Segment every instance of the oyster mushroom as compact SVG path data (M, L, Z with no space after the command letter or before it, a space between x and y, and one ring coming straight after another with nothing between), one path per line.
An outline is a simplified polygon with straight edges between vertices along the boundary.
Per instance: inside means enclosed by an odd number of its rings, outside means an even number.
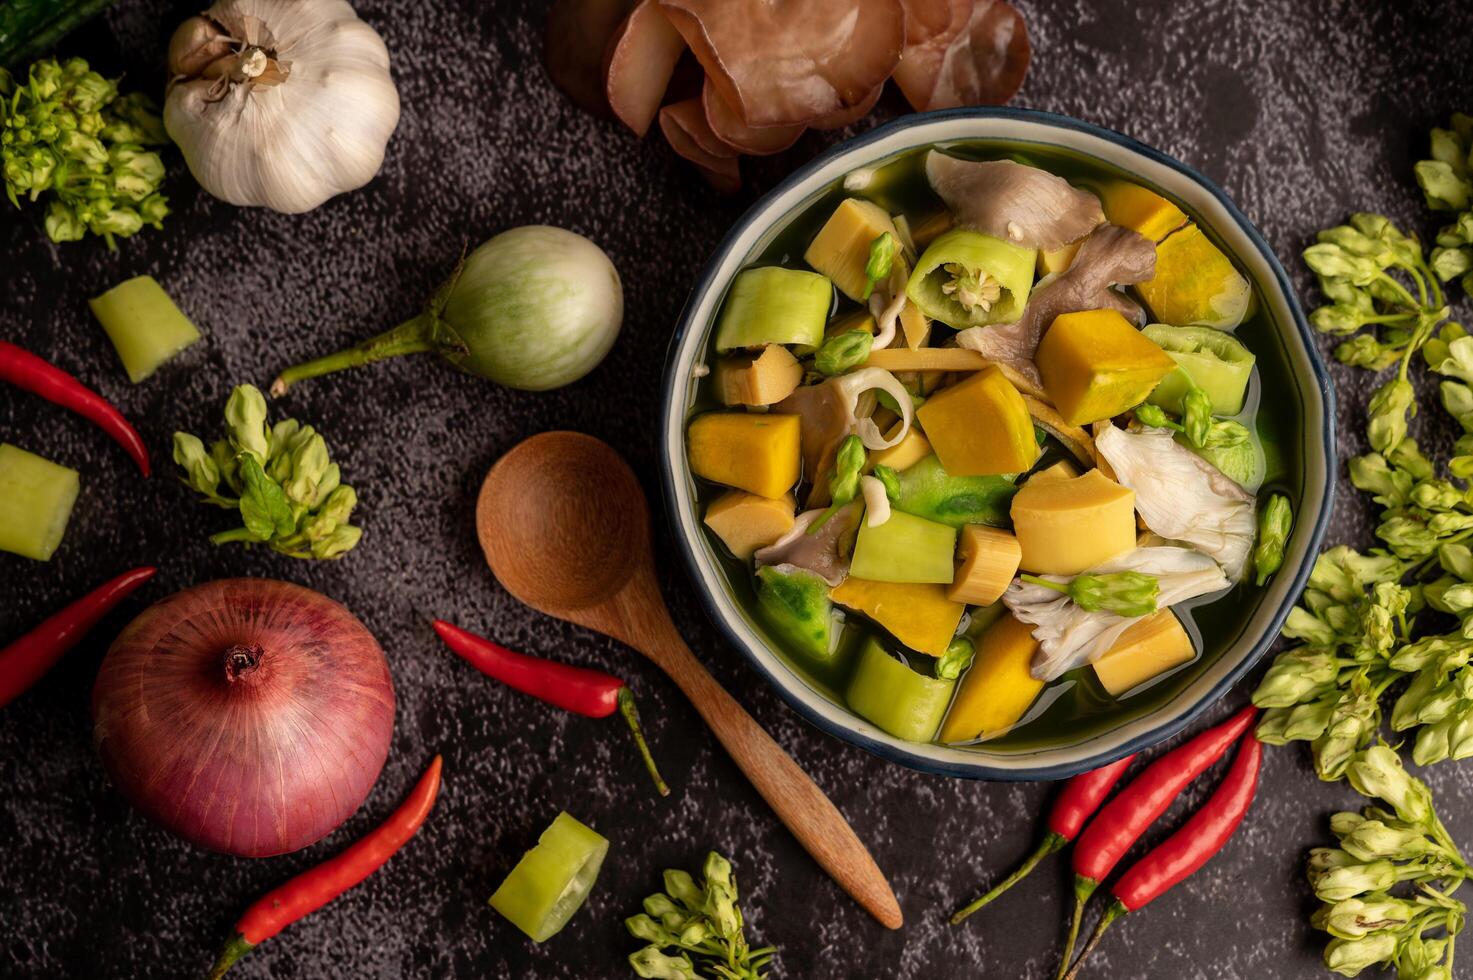
M928 154L925 167L928 181L953 214L957 226L999 238L1028 249L1052 250L1083 238L1105 221L1101 203L1095 195L1074 187L1057 175L1009 160L979 161L962 160L932 149Z
M819 575L830 586L840 585L848 575L850 565L849 552L862 515L862 503L858 499L840 508L813 534L808 531L827 511L822 508L809 510L797 516L793 528L776 542L755 552L754 557L757 565L785 566L807 570Z

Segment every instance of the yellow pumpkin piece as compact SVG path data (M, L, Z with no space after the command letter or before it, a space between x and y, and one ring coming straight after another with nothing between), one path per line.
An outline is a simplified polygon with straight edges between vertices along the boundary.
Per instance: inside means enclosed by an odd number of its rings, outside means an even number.
M1092 310L1060 315L1054 320L1039 345L1035 359L1045 390L1065 421L1076 426L1110 418L1144 402L1162 378L1176 369L1175 361L1115 310Z
M898 241L899 235L888 212L874 203L856 198L849 198L841 202L805 252L804 259L810 267L827 276L851 300L862 301L868 281L865 272L874 239L888 232Z
M851 575L829 593L833 601L864 614L891 633L908 648L933 656L942 656L953 639L966 605L947 599L944 586L937 584L893 583L865 580Z
M829 322L825 330L824 339L827 340L844 333L859 330L872 335L876 333L877 325L874 316L864 311L855 311L838 317Z
M874 466L885 465L897 471L906 469L932 453L932 448L930 443L918 427L912 426L901 441L887 449L873 451L869 454L866 471L872 470ZM903 425L903 421L897 421L885 435L886 441L894 439Z
M1249 282L1233 265L1230 259L1193 223L1167 237L1158 247L1154 278L1136 285L1136 289L1149 308L1156 321L1173 325L1199 325L1231 330L1246 318L1252 302L1252 288Z
M1013 497L1011 508L1014 531L1021 548L1021 569L1042 574L1075 575L1134 548L1136 536L1134 492L1093 469L1073 479L1025 483Z
M1049 482L1076 478L1079 474L1078 468L1066 460L1061 460L1027 477L1027 483L1040 485Z
M1111 648L1091 665L1101 684L1112 696L1118 698L1146 681L1193 659L1196 654L1192 639L1170 609L1163 609L1138 621L1125 630Z
M1124 180L1115 180L1103 185L1099 194L1105 216L1110 223L1131 229L1154 242L1160 242L1187 222L1187 216L1179 207L1160 195L1138 184Z
M776 500L737 490L731 490L724 493L709 505L703 521L723 542L735 557L746 560L758 549L774 543L791 529L795 523L796 501L791 492Z
M1005 530L969 523L961 528L958 545L958 554L961 560L947 594L950 599L970 605L990 605L999 599L1017 573L1021 558L1021 548L1015 536Z
M697 417L688 428L688 457L691 469L696 476L770 498L783 498L797 482L800 472L800 420L798 416L769 413L711 412Z
M921 425L944 469L953 476L982 476L1025 472L1037 460L1039 449L1030 414L1022 396L994 364L959 383L941 390L929 398L916 412Z
M920 350L930 337L931 329L931 322L911 300L905 299L899 314L899 324L904 337L906 347L912 351Z
M803 369L795 357L784 346L773 344L766 346L758 356L735 355L721 358L717 361L713 376L716 393L724 405L767 406L783 400L796 389L803 377Z
M1040 250L1037 255L1036 264L1036 270L1040 277L1065 271L1071 264L1083 242L1082 239L1076 242L1068 244L1052 250Z
M986 630L980 639L972 665L961 679L951 707L940 729L938 741L945 743L967 742L1002 735L1022 719L1045 685L1031 675L1031 663L1039 645L1031 634L1032 627L1007 614Z

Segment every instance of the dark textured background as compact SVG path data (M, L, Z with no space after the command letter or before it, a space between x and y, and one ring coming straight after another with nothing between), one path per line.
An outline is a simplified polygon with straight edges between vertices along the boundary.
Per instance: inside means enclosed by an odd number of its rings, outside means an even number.
M894 882L909 922L898 934L876 927L820 873L752 792L666 679L616 644L524 611L492 581L472 537L474 491L492 460L525 436L554 427L582 429L610 440L645 474L652 472L660 370L667 337L695 274L728 225L763 189L843 134L808 135L786 155L746 165L751 189L720 200L654 138L644 143L571 107L540 69L543 2L363 0L359 10L386 38L405 109L382 173L370 186L299 218L231 208L201 194L174 155L168 189L176 214L109 254L99 241L56 247L44 240L36 211L4 212L0 334L46 354L119 401L148 438L166 475L147 482L88 424L23 394L0 392L0 437L81 469L85 488L63 549L45 566L0 554L0 637L10 637L120 569L157 561L160 577L0 719L0 976L199 977L239 911L265 889L339 849L390 811L435 750L446 753L445 796L418 840L368 883L252 954L241 977L630 977L621 958L637 946L620 925L669 866L695 867L711 846L736 858L752 935L782 946L778 975L794 979L1051 976L1068 879L1059 861L962 929L941 917L1029 848L1051 788L932 779L882 762L802 724L705 622L663 539L666 591L691 646L849 814ZM1467 3L1354 0L1017 0L1029 17L1036 61L1017 103L1071 114L1127 132L1200 168L1233 194L1307 290L1297 254L1315 231L1359 207L1431 230L1409 172L1432 125L1473 104L1473 16ZM88 690L109 638L148 601L196 582L231 575L277 576L306 584L348 604L384 642L397 683L400 710L390 762L363 810L324 843L289 857L250 862L198 852L146 824L108 787L90 748ZM342 563L312 564L205 543L225 515L193 503L163 465L174 428L213 435L233 383L266 383L283 364L334 348L414 314L466 244L529 221L566 225L599 241L623 273L629 310L620 344L590 379L556 394L520 394L463 376L421 357L302 386L275 408L318 424L361 498L365 543ZM1108 938L1091 975L1124 978L1322 977L1301 867L1305 849L1328 838L1324 815L1353 799L1347 787L1319 785L1298 748L1269 751L1259 805L1222 857ZM657 801L620 726L557 713L482 679L439 647L425 623L432 612L539 654L615 668L640 692L655 751L676 792ZM535 948L485 906L486 896L561 807L610 837L612 853L592 900L562 936ZM153 273L203 329L207 340L140 387L128 385L84 298L138 273ZM65 46L157 93L170 27L195 8L166 0L123 0ZM1429 772L1454 836L1473 845L1473 788L1461 763ZM1367 378L1338 367L1344 456L1357 452ZM1364 540L1367 504L1349 492L1340 501L1332 540ZM862 129L906 109L892 91Z

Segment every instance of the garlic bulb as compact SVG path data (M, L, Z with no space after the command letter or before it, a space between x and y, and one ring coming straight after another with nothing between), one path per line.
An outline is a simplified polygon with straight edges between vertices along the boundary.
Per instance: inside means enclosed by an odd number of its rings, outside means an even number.
M363 186L377 173L400 112L399 97L389 72L387 50L380 36L359 18L346 0L220 0L205 13L184 22L175 33L169 49L171 80L163 115L167 131L181 149L194 178L210 193L238 206L262 206L290 214L311 210L336 194Z

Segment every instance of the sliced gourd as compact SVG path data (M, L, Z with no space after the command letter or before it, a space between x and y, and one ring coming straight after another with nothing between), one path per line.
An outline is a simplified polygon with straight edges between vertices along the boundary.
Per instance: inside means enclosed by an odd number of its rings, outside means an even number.
M833 601L865 615L884 628L908 648L933 656L942 656L953 639L966 605L948 599L942 586L934 584L891 583L863 579L852 574L828 594Z
M1035 359L1045 389L1065 422L1077 426L1110 418L1142 403L1162 379L1176 369L1176 362L1114 310L1102 309L1058 315L1040 342Z
M914 742L928 742L933 738L950 701L956 681L940 679L920 673L886 651L877 640L870 638L865 644L846 693L846 700L853 711L896 738Z
M1187 216L1179 207L1160 195L1138 184L1124 180L1113 180L1101 186L1099 195L1106 218L1110 223L1131 229L1154 242L1160 242L1187 222Z
M1017 573L1021 559L1021 548L1015 536L1006 530L970 523L962 528L959 535L958 554L960 561L952 584L946 594L951 600L972 605L990 605L1000 598Z
M791 492L776 500L739 490L731 490L724 493L710 504L703 521L723 542L735 557L746 560L758 549L770 545L792 529L795 522L796 502Z
M1114 697L1118 698L1150 679L1195 658L1195 647L1190 637L1171 609L1163 609L1130 625L1109 650L1093 663L1092 667L1102 686Z
M1031 663L1039 645L1030 632L1032 627L1007 614L998 619L980 638L972 665L960 681L956 695L940 730L938 740L947 743L965 742L995 737L1006 732L1021 720L1045 685L1031 675Z
M1073 479L1025 483L1013 498L1011 508L1014 531L1021 548L1021 569L1042 574L1074 575L1135 548L1136 528L1133 491L1110 479L1095 469Z
M724 405L766 406L781 401L793 392L802 381L803 370L799 362L785 347L770 343L757 355L731 355L718 360L712 375L717 395Z
M1028 407L1018 391L994 364L932 396L916 411L921 425L947 473L958 476L977 476L1020 473L1029 469L1038 458L1039 448Z
M1178 365L1178 370L1168 374L1151 394L1148 401L1180 415L1182 409L1182 399L1194 384L1209 396L1214 414L1235 415L1242 411L1247 389L1256 361L1255 355L1232 335L1213 328L1192 326L1175 327L1163 324L1152 324L1143 329L1144 336L1162 348Z
M809 266L828 277L840 291L853 300L862 302L868 281L866 271L872 243L878 237L889 232L899 243L899 235L888 212L874 203L856 198L848 198L841 202L806 250L803 258Z
M957 477L947 472L933 453L898 473L899 495L893 506L897 510L956 528L971 524L1007 525L1009 504L1016 489L1011 476Z
M821 343L832 300L832 285L826 277L810 272L773 266L743 270L736 276L729 291L717 330L716 349L721 353L743 348L757 348L771 344L791 344L803 348L815 348Z
M201 339L199 331L151 276L143 275L125 281L90 301L89 306L113 344L131 381L136 384L151 376L164 362Z
M10 444L0 444L0 551L6 551L39 561L48 561L63 539L80 487L79 473Z
M692 472L699 477L771 498L783 498L798 481L800 470L800 420L798 416L769 413L711 412L697 417L688 428L688 457Z
M832 659L837 648L832 606L827 583L817 574L803 569L762 566L756 572L758 609L764 622L779 636L799 652L821 664Z
M1227 256L1193 223L1165 238L1157 248L1157 258L1154 278L1135 286L1156 320L1173 325L1198 325L1220 329L1233 329L1245 319L1252 303L1252 287Z
M851 566L852 575L877 582L950 584L953 579L957 532L954 528L898 511L893 511L888 521L875 527L862 522L856 541Z

